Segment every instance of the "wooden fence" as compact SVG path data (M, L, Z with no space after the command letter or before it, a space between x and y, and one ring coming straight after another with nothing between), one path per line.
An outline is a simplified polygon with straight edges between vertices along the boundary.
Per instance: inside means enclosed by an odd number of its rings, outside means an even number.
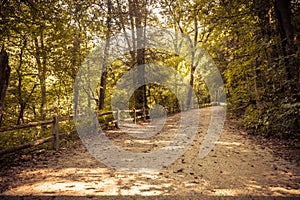
M37 146L43 144L47 142L52 142L52 147L55 151L59 149L59 140L70 135L77 134L76 130L64 133L59 133L59 123L64 121L73 120L75 116L59 117L55 114L52 119L38 122L33 122L26 124L19 125L1 128L0 129L0 133L2 132L18 130L28 128L47 125L52 124L52 136L51 136L34 141L17 146L6 149L0 150L0 156L7 154L16 152L20 150L28 148ZM98 118L105 115L116 114L116 119L109 122L112 122L116 128L119 128L120 114L123 112L132 114L133 118L122 119L128 121L133 121L135 124L140 118L145 120L148 115L149 110L145 109L134 109L132 110L125 110L109 111L100 113L96 112ZM211 104L204 104L199 107L204 107L211 106ZM77 117L86 117L81 115ZM193 108L197 108L197 106L193 106ZM100 124L101 126L105 124ZM188 110L189 108L185 109ZM173 111L174 113L174 108Z
M0 128L0 133L2 132L18 130L28 128L47 125L51 124L52 126L51 130L52 132L52 136L51 136L34 141L17 146L6 149L0 150L0 156L7 154L16 152L20 150L28 148L37 146L43 144L47 142L52 142L52 147L55 151L59 149L59 140L67 136L69 136L77 133L77 131L75 130L69 132L63 133L59 133L59 122L67 121L70 120L74 119L74 116L69 116L60 118L55 114L52 118L51 120L47 120L38 122L33 122L16 126L12 126L3 128ZM146 119L147 111L146 109L134 109L132 110L121 110L104 112L100 113L96 113L98 119L101 115L102 116L113 114L116 114L116 119L112 121L115 125L115 127L119 128L120 118L120 114L123 112L132 113L134 117L130 118L124 120L131 120L135 122L136 124L137 120L142 118ZM100 124L101 127L104 124ZM81 117L85 117L83 116L78 116Z

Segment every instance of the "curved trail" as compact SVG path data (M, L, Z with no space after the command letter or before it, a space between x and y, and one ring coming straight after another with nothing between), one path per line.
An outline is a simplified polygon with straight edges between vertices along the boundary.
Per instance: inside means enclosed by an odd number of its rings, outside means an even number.
M225 123L223 132L213 151L203 159L198 158L199 148L210 122L210 108L203 108L200 113L200 126L192 144L185 153L172 164L160 170L145 170L141 172L129 172L113 170L93 158L83 145L79 142L70 149L66 149L55 155L33 162L29 165L14 167L6 171L5 175L1 177L1 199L93 199L144 199L208 199L236 197L240 199L275 199L281 197L288 197L288 199L295 199L300 197L300 169L296 165L274 156L268 148L255 144L245 137L235 126ZM106 133L113 142L124 149L135 152L147 152L159 149L165 145L171 140L178 125L179 113L168 118L165 126L157 136L150 139L132 137L120 130L107 131Z

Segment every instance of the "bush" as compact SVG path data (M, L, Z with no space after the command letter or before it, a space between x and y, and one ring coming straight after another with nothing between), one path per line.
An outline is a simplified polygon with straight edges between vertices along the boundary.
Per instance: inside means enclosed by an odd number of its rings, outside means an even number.
M262 135L267 137L274 136L282 138L295 137L300 137L299 130L299 123L300 103L295 103L293 104L283 104L276 106L275 105L263 107L262 109L257 109L255 105L250 105L246 108L244 116L242 122L244 126L250 133Z

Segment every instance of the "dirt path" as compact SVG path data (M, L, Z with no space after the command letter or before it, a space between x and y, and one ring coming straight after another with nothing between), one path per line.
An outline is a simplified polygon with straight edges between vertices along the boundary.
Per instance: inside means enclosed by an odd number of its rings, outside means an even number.
M28 199L96 199L100 198L107 199L137 199L141 198L152 199L207 199L224 198L251 199L255 198L262 199L274 199L282 197L289 199L300 198L300 169L296 165L274 156L269 148L255 144L229 123L225 123L224 130L219 141L211 153L203 159L199 159L198 155L199 147L210 121L210 108L204 108L200 114L200 127L193 143L185 153L171 165L157 171L127 172L110 169L92 157L83 145L79 142L70 149L66 149L43 160L35 161L23 166L15 166L2 172L1 183L2 199L15 199L19 198ZM162 141L166 141L173 137L174 131L164 128L156 137L146 143L145 140L137 140L120 131L108 131L107 134L114 143L127 150L138 152L145 152L158 149L165 145ZM167 124L176 129L179 115L174 115L167 119Z

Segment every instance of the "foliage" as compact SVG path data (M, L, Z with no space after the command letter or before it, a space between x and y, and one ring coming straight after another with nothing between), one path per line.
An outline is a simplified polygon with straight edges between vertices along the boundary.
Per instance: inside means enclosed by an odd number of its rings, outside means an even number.
M1 133L0 148L0 149L4 149L27 143L33 141L43 138L51 136L51 128L44 130L43 131L41 127L35 127L37 128L23 129L15 131L10 131L3 133Z
M220 58L214 53L220 66L224 66L224 75L227 90L229 110L232 115L239 118L241 122L250 132L267 136L289 137L293 135L299 136L299 96L300 94L295 85L299 84L297 78L291 78L292 76L297 77L297 70L290 71L291 66L295 65L299 71L298 58L299 52L298 44L295 44L294 49L298 48L297 52L290 53L286 52L286 40L288 39L283 37L284 30L280 26L280 18L276 10L277 4L267 1L250 1L241 3L232 1L222 1L216 6L215 15L219 22L209 23L209 26L213 26L217 23L220 28L215 28L212 32L218 39L210 37L217 44L209 48L211 52L216 52L216 46L218 54L224 56ZM299 25L295 19L294 24L295 38L299 33ZM292 10L299 10L299 4L292 4ZM292 19L299 18L299 13L293 12Z
M252 133L268 136L288 137L292 135L299 136L300 123L299 96L299 62L300 52L298 39L300 31L300 6L298 1L286 1L280 0L268 1L258 0L254 1L202 0L195 1L171 0L149 1L113 0L102 1L96 0L80 1L76 0L30 1L29 0L1 1L0 12L0 46L4 46L9 55L9 64L11 68L11 75L4 108L4 116L1 126L6 126L31 122L51 117L55 112L60 116L71 115L78 95L73 87L78 70L99 39L105 40L129 28L134 29L140 26L158 26L175 30L188 35L193 46L199 45L205 48L214 60L222 75L226 88L229 114L240 119L241 123ZM205 105L210 102L210 95L202 77L194 73L195 61L187 61L176 55L156 49L146 49L142 51L130 52L107 65L104 85L99 82L102 75L92 74L100 77L94 99L95 109L109 110L112 91L117 82L126 72L139 64L156 64L173 68L190 81L198 98L198 103ZM178 97L167 88L156 84L150 84L144 87L148 107L158 104L166 106L168 110L179 111ZM19 138L15 141L31 141L41 136L38 130L33 130L34 134L16 132L7 134L7 138ZM290 12L284 16L279 13L283 2L290 3ZM283 17L290 18L290 31L282 22ZM105 122L113 117L107 116L98 120ZM64 130L74 128L72 124L63 126ZM100 98L104 98L104 105L99 106ZM188 91L176 91L180 94L184 94ZM177 82L176 77L168 82ZM134 41L131 45L138 43L132 35ZM186 101L188 96L181 95ZM108 43L106 51L111 47ZM141 54L143 59L138 58ZM3 142L7 141L4 136ZM102 53L105 55L105 48ZM101 92L106 94L101 96Z

